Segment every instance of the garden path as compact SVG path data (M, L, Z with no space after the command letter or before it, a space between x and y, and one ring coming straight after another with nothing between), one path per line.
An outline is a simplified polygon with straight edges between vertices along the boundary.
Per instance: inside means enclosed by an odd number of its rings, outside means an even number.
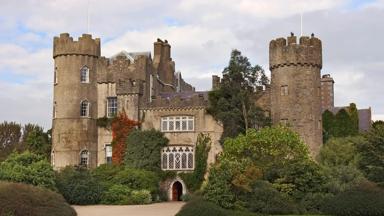
M79 206L73 206L78 214L78 216L107 216L105 215L112 216L174 216L181 208L185 203L183 202L165 202L161 203L158 203L146 205L125 205L121 206L117 205L101 205Z

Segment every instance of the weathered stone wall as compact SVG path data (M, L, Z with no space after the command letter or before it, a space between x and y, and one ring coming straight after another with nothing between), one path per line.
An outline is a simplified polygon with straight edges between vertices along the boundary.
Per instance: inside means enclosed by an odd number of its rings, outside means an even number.
M324 75L323 75L321 79L321 92L322 112L324 112L326 110L332 110L332 109L334 106L334 81L332 77L328 74Z
M54 96L53 100L56 105L56 117L53 119L52 150L54 154L54 162L55 168L61 168L68 165L78 165L80 161L80 152L83 150L89 150L89 167L95 167L97 158L97 129L96 125L97 111L97 88L96 84L97 74L97 67L100 51L100 44L99 39L92 39L90 35L83 35L78 41L74 41L68 34L61 34L60 37L55 37L53 54L56 71L57 83L54 84ZM90 110L89 117L80 117L80 105L82 100L87 100L90 104ZM80 83L80 71L83 66L89 67L89 83Z
M286 123L299 133L304 141L309 147L310 151L313 156L317 155L322 144L322 129L320 77L320 71L322 67L322 54L321 41L313 36L311 38L307 37L301 37L299 44L293 35L287 39L281 38L271 41L269 50L271 77L271 115L273 124Z
M188 132L165 132L165 136L170 140L169 145L184 145L195 146L198 134L201 133L209 134L211 138L212 142L211 150L210 150L208 158L208 163L215 163L216 155L222 151L219 141L221 137L223 130L222 126L210 115L206 112L205 107L191 107L189 108L149 108L140 110L140 114L142 122L141 128L144 130L152 129L161 130L160 123L161 125L161 117L168 116L194 116L194 131Z

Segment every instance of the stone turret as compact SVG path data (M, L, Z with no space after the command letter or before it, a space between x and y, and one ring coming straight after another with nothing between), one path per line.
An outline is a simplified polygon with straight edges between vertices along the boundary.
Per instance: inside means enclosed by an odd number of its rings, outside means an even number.
M322 48L321 41L313 35L310 37L301 37L298 44L296 36L292 35L286 39L284 38L279 38L270 42L269 51L269 61L271 73L271 116L274 124L285 124L291 127L298 133L309 147L311 153L314 157L319 151L322 141L321 95L320 82L320 71L322 67Z
M86 166L91 167L95 167L97 158L97 129L96 125L97 113L97 78L98 62L100 58L100 39L92 39L92 35L84 34L76 41L66 33L54 38L53 47L53 54L55 69L54 94L54 109L52 137L52 162L55 168L61 168L70 165L79 165L81 161L81 154L83 151L83 157L87 156ZM87 106L82 110L82 105Z

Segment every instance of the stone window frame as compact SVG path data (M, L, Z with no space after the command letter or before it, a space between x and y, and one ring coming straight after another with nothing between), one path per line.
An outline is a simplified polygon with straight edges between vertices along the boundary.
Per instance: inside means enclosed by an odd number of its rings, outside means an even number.
M108 118L115 117L117 114L118 104L117 97L107 97L107 116Z
M84 166L88 167L89 163L89 151L86 149L84 149L80 151L80 159L79 164L80 166Z
M194 147L192 146L178 146L180 145L175 146L171 145L173 146L169 146L162 148L161 153L161 168L162 170L183 171L193 171L195 167L195 156Z
M195 117L190 115L177 115L173 116L165 116L161 117L160 123L160 127L162 132L193 132L195 129Z
M109 143L104 145L105 153L105 160L106 164L112 164L113 149L112 144Z
M85 66L81 67L80 72L80 82L83 83L89 83L89 74L90 70L88 66L87 65L83 65Z
M288 85L281 85L280 90L281 96L287 96L289 94Z
M80 104L80 117L86 118L89 117L90 111L90 106L91 106L90 102L86 99L85 99L81 101Z

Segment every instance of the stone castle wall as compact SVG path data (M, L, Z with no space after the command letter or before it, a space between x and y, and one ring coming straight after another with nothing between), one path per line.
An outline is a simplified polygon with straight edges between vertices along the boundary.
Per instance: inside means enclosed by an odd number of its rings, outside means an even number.
M298 44L296 37L292 35L286 39L282 38L270 41L269 49L271 77L271 115L273 124L286 124L292 127L296 132L300 134L303 140L308 145L312 155L316 155L319 151L322 141L322 129L320 75L320 71L322 67L322 52L321 41L313 36L311 38L307 37L301 37Z

